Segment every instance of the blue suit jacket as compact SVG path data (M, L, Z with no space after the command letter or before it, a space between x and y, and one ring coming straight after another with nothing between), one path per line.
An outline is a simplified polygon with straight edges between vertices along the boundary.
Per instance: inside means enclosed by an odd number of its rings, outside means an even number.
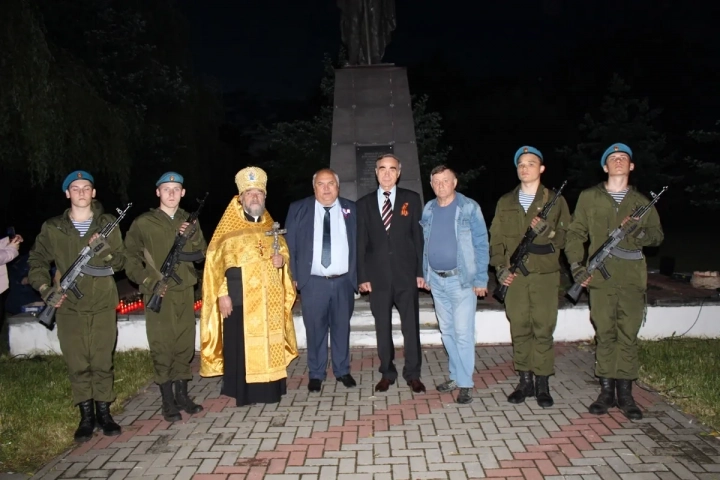
M311 196L295 202L290 205L285 225L287 232L285 237L289 248L290 256L290 269L299 291L306 284L311 274L313 256L314 234L315 197ZM357 293L357 212L355 202L339 197L340 206L343 210L343 214L345 221L349 251L348 274L354 289Z

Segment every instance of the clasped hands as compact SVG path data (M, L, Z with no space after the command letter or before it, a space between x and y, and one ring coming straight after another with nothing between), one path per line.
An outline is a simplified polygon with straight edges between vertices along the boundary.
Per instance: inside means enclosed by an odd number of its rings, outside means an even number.
M222 318L227 318L231 315L233 308L231 299L229 295L225 295L218 298L218 307L221 314ZM276 268L281 268L285 265L285 260L283 256L279 254L276 254L271 256L272 265ZM296 287L296 281L295 284Z
M361 293L368 293L372 292L371 282L363 282L358 285L358 291ZM416 277L417 288L421 289L430 290L429 285L425 282L423 277Z
M417 288L426 290L430 291L431 289L430 284L426 282L423 277L416 277ZM366 282L359 284L358 289L360 293L368 293L372 292L371 282ZM480 296L487 296L487 288L472 287L475 295Z
M24 239L21 235L16 234L13 238L9 240L8 245L8 246L17 249L18 251L20 247L20 243L22 243Z

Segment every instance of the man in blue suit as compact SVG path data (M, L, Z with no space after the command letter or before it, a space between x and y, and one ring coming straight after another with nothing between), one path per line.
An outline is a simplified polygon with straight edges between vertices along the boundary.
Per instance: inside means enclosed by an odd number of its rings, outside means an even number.
M357 385L350 373L349 339L350 333L350 321L354 308L354 294L357 290L356 223L356 207L354 202L339 196L339 177L333 170L327 168L316 172L313 178L314 195L290 204L285 226L287 230L286 239L290 252L290 266L296 287L301 295L301 305L307 340L309 378L308 391L319 392L326 373L328 358L328 329L330 333L333 374L347 389Z

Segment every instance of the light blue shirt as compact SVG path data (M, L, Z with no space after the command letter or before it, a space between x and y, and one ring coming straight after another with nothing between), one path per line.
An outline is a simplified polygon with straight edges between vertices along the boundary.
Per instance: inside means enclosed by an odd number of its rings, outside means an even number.
M330 217L331 249L331 263L327 268L322 266L321 262L323 239L323 226L324 216L326 211L323 205L316 200L315 203L314 226L313 249L313 257L311 269L311 275L326 276L342 275L348 273L349 269L349 246L345 221L338 200L329 209Z
M385 200L384 190L380 186L377 191L377 195L380 214L382 215L382 211ZM392 208L394 211L396 194L397 187L394 185L390 191L391 210Z

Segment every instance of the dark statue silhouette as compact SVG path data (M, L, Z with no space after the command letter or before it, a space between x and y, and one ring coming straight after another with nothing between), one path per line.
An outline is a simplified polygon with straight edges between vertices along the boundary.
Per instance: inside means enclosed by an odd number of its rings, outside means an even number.
M337 4L341 11L341 37L348 53L348 65L368 65L381 63L386 47L390 42L391 32L396 28L395 5L395 0L338 0Z

